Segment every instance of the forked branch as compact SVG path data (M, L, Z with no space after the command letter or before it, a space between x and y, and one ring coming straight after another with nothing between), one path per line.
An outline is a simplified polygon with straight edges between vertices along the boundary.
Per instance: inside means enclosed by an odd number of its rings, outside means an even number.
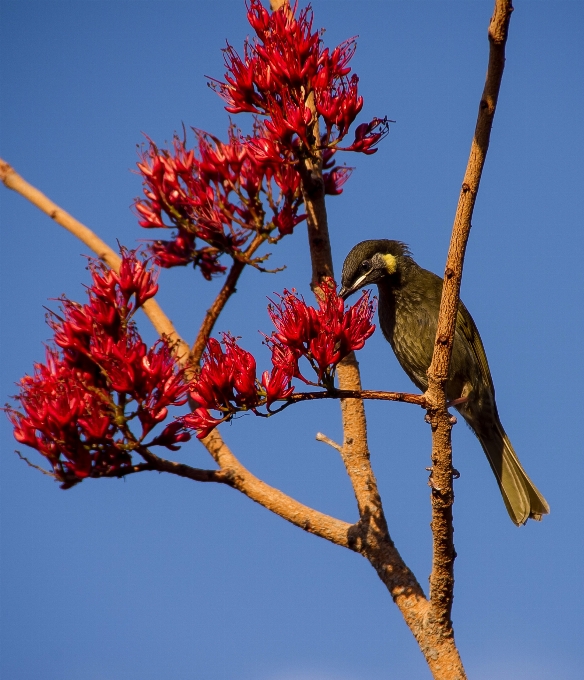
M348 548L352 525L319 512L297 501L291 497L259 480L240 463L223 441L216 430L203 441L220 468L219 470L202 470L161 458L150 453L147 463L131 466L122 474L111 475L118 477L145 471L165 472L197 481L211 481L223 483L233 487L276 514L309 532ZM119 270L120 257L90 229L74 218L25 180L7 163L0 159L0 179L7 188L14 190L48 215L57 223L64 227L91 249L98 257L114 270ZM189 358L189 345L179 336L168 318L154 300L150 298L142 307L158 332L173 340L178 359L184 366Z

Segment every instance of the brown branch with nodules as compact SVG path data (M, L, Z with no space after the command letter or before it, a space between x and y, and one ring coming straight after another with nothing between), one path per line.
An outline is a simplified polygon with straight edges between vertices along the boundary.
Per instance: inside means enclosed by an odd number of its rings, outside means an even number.
M446 386L454 337L465 251L471 227L471 220L487 152L505 61L505 48L510 18L513 8L510 0L497 0L488 33L490 46L488 69L483 93L480 102L477 123L455 216L445 270L444 282L433 357L428 373L428 388L426 395L432 407L428 412L432 430L432 461L431 484L433 548L432 572L430 578L430 618L447 634L452 635L451 612L454 582L453 567L456 556L453 541L452 506L454 498L451 435L453 422L447 410Z

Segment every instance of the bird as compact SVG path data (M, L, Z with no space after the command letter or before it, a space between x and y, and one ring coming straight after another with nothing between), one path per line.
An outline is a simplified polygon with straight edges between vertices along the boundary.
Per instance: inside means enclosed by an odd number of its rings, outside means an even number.
M433 355L443 282L437 275L421 267L415 262L407 245L401 241L381 239L363 241L354 246L348 254L343 264L339 296L345 299L363 287L376 284L378 288L378 316L382 333L391 346L400 365L418 389L425 393L428 386L427 372ZM500 421L495 399L495 390L483 344L474 320L461 300L457 314L456 328L446 392L447 400L458 410L479 440L495 476L511 520L518 526L525 524L529 518L540 521L549 511L549 505L525 472Z

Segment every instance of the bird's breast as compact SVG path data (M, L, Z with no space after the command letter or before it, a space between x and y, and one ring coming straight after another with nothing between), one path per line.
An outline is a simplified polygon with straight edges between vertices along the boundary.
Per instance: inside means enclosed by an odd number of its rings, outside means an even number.
M431 362L436 332L436 313L421 295L396 296L392 291L384 291L380 286L379 313L379 320L381 329L385 337L391 345L397 359L405 372L420 390L425 390L427 386L427 371Z

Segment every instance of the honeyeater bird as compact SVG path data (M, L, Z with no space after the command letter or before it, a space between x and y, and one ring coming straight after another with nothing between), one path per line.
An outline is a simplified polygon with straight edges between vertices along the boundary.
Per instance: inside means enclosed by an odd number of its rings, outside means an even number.
M379 292L378 313L381 330L391 346L402 368L420 390L426 391L428 383L427 372L433 355L443 282L437 275L420 267L412 258L409 249L404 243L393 240L367 240L356 245L348 254L343 265L340 295L345 298L365 286L376 284ZM461 301L458 308L456 328L447 387L447 400L458 402L455 406L479 439L497 480L509 515L516 525L524 524L528 518L539 520L550 511L548 504L524 471L500 421L495 400L495 389L479 332L469 312Z

